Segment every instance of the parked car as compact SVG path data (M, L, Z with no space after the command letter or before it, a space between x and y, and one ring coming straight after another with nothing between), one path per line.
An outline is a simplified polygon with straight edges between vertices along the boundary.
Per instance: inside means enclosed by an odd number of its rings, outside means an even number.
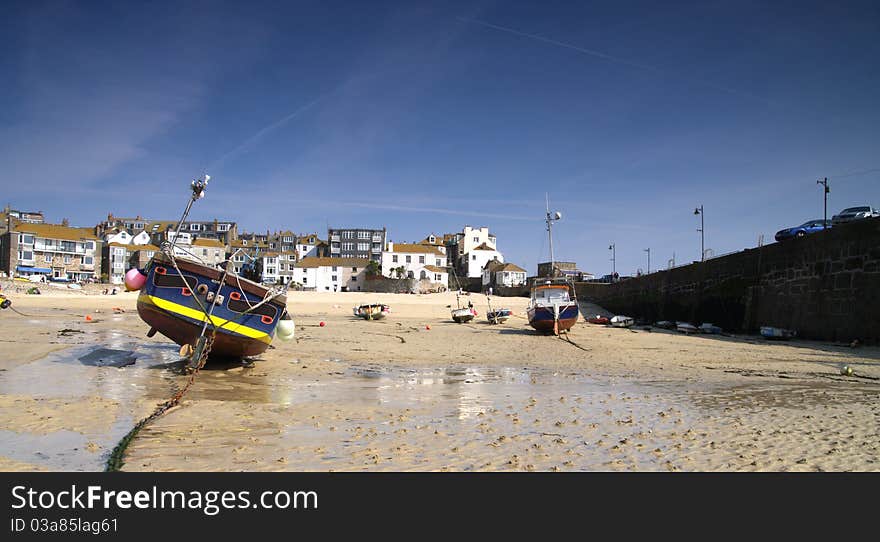
M832 217L832 224L836 225L842 223L860 219L876 217L880 217L880 210L877 209L870 206L859 206L845 209L838 214Z
M827 226L829 229L833 223L829 220L817 219L819 220L812 220L798 226L781 230L776 233L775 236L776 241L781 241L787 239L806 236L808 234L822 231Z

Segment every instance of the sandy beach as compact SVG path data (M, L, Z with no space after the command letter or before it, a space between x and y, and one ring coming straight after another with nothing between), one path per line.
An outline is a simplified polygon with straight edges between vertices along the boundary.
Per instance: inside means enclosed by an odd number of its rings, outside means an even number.
M578 322L566 340L534 333L525 321L526 298L492 298L493 306L513 309L514 317L499 326L485 322L486 296L470 295L480 316L468 325L452 322L448 306L457 303L454 293L424 295L290 292L287 305L297 325L295 341L276 341L253 365L209 363L181 404L144 430L129 449L124 470L169 471L535 470L540 471L880 471L880 348L801 341L771 342L755 336L686 336L672 331L610 328ZM136 293L101 295L97 284L78 292L46 285L39 296L25 295L22 283L3 282L3 292L13 300L13 309L0 312L0 470L100 470L119 438L183 384L177 346L160 335L150 338L135 309ZM376 301L391 305L391 314L385 320L369 322L351 316L353 305ZM840 375L844 363L855 369L852 376ZM121 367L100 365L107 360L122 360Z

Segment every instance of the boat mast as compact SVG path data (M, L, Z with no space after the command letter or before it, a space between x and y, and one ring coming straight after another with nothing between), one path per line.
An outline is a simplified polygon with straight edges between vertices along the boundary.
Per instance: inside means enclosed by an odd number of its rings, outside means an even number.
M198 199L203 198L205 194L205 190L210 179L209 175L205 174L202 178L193 180L191 183L191 188L192 194L187 206L176 227L174 237L170 244L170 248L173 254L174 247L177 243L180 232L184 223L188 216L193 205Z
M545 193L546 203L546 219L548 235L549 239L550 259L550 273L552 277L555 264L554 261L554 256L552 236L552 221L550 213L549 204L549 197L548 193Z

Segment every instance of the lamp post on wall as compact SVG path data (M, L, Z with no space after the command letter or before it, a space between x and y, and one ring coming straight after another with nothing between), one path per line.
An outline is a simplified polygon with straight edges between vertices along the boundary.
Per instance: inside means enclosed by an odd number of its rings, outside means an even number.
M823 230L827 229L827 196L830 191L830 187L828 185L828 180L826 176L823 180L817 180L817 184L824 185L824 202L823 225Z
M701 234L701 261L705 260L704 235L704 217L703 206L702 204L697 208L695 208L694 215L700 215L701 222L701 226L698 230Z
M612 251L612 255L611 259L612 265L612 270L611 281L614 282L614 280L616 272L616 256L615 258L616 247L614 243L612 243L608 248Z

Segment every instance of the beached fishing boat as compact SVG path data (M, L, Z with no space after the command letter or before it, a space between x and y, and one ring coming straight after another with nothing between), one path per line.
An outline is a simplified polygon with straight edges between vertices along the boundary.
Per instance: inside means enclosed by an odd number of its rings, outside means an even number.
M784 340L792 339L796 335L795 331L786 329L768 326L762 326L760 329L760 334L767 339Z
M706 334L720 334L723 332L722 328L713 324L709 323L703 323L699 328L699 332Z
M488 322L492 324L497 324L506 322L512 316L512 311L508 308L497 308L493 309L491 302L491 298L487 295L487 305L488 309L486 315Z
M574 326L580 314L573 283L566 277L560 275L560 271L556 268L553 251L552 232L552 223L562 218L561 212L550 213L548 198L545 221L547 225L550 253L550 276L534 278L530 289L530 299L527 309L527 315L529 323L535 330L542 332L552 332L557 335L561 332L566 332Z
M676 324L675 322L663 320L664 321L659 321L654 324L654 326L663 329L672 330L676 329Z
M592 317L586 318L586 321L591 324L602 325L606 325L610 324L610 319L606 317L597 314Z
M181 346L181 353L196 361L207 351L214 357L240 358L259 355L266 350L276 334L283 339L293 338L294 326L286 308L286 288L270 288L246 279L232 272L229 260L214 266L203 263L194 255L186 254L186 249L176 244L177 234L169 242L165 242L143 270L133 269L126 274L125 283L128 290L140 290L137 302L138 315L151 327L147 335L151 337L158 332ZM194 202L203 197L209 176L202 180L193 181L191 199L177 226L178 234Z
M458 294L456 296L457 304L457 308L451 308L451 318L457 323L464 323L469 322L475 318L476 312L471 301L468 301L467 307L462 307Z
M503 323L507 321L512 315L512 310L505 308L500 308L495 310L489 311L487 313L487 319L490 323L494 324Z
M365 319L366 320L376 320L384 318L390 311L390 307L387 305L379 303L375 303L373 304L364 304L354 307L353 310L354 315Z
M610 318L610 325L613 327L627 328L632 326L635 322L633 318L626 316L618 315Z

